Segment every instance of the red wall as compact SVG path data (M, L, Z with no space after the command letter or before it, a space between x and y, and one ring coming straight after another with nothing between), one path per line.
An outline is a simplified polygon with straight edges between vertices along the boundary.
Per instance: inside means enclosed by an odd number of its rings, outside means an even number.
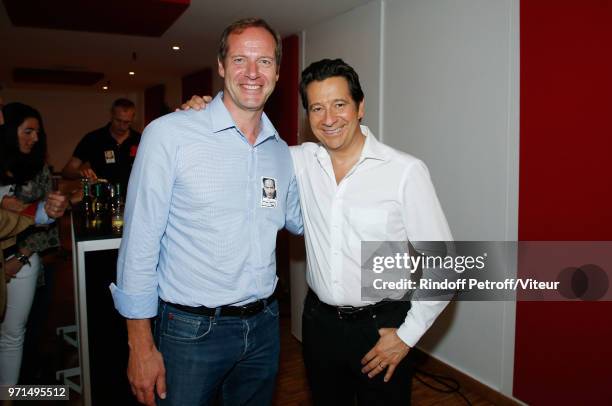
M292 35L282 40L283 54L279 75L279 79L273 93L268 100L266 104L265 110L267 114L282 138L290 145L297 145L298 121L298 99L299 73L299 39L297 35Z
M194 95L212 95L212 69L208 67L182 77L182 100L188 100Z
M278 81L274 91L266 103L265 111L281 137L290 145L297 145L298 121L299 47L299 40L297 35L292 35L283 39L282 43L283 53ZM290 291L289 274L289 238L287 230L282 230L278 233L276 254L277 264L277 272L279 279L279 286L276 293L288 304Z
M521 93L519 217L519 240L612 240L612 1L598 0L569 1L565 0L521 0ZM612 404L612 302L519 302L517 308L514 396L532 405L587 405Z
M165 86L162 84L161 84L145 89L144 95L145 107L144 105L145 126L149 124L150 122L163 115L168 113L168 108L165 103Z

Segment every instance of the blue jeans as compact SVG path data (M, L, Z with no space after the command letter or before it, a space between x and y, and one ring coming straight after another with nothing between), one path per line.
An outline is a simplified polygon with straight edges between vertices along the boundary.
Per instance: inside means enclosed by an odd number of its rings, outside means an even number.
M155 336L157 347L163 356L166 372L167 396L165 400L158 400L159 405L185 406L210 405L218 401L225 406L240 405L262 406L271 404L275 387L279 356L279 346L278 302L274 301L258 314L246 318L223 316L202 316L182 311L166 303L160 302L158 316L155 322Z

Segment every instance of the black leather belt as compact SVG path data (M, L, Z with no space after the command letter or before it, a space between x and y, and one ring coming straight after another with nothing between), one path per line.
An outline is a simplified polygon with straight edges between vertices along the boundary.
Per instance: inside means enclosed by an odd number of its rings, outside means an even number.
M276 299L274 294L267 298L255 301L242 306L231 306L227 305L216 308L211 308L204 306L199 306L195 307L183 305L162 301L162 303L165 303L175 308L189 313L211 317L216 315L219 308L219 316L242 317L249 317L257 314L264 310L266 306L272 304Z
M336 315L338 319L345 320L364 320L370 318L384 309L391 308L399 303L396 301L383 301L373 304L359 307L349 306L333 306L321 301L315 293L311 289L308 293L314 302L316 302L318 307Z

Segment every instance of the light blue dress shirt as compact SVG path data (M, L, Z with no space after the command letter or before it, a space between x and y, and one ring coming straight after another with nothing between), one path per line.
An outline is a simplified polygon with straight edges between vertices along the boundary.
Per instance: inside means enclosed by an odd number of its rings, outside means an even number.
M54 223L54 219L49 217L48 216L45 210L45 202L47 201L40 201L39 203L38 201L37 209L35 215L35 224L40 225L46 225Z
M275 253L277 231L285 227L296 235L303 232L298 192L292 161L287 144L281 139L266 115L262 115L262 127L254 145L250 145L237 126L223 103L221 91L204 111L183 111L171 113L150 123L144 132L130 178L124 217L125 221L117 266L117 283L110 286L116 308L124 317L140 319L153 317L157 314L158 298L181 305L216 307L223 305L242 305L271 295L277 283ZM264 199L263 178L275 179L276 195L275 199Z

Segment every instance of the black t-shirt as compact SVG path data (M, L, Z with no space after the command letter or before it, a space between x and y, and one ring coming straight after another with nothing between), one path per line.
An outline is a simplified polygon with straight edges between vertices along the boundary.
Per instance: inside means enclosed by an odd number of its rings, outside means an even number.
M125 196L127 186L132 166L134 161L141 136L140 132L130 129L130 135L119 146L110 133L110 123L103 127L93 131L85 135L76 147L73 156L79 159L83 162L89 162L92 168L98 177L106 179L112 183L120 183L122 190Z

